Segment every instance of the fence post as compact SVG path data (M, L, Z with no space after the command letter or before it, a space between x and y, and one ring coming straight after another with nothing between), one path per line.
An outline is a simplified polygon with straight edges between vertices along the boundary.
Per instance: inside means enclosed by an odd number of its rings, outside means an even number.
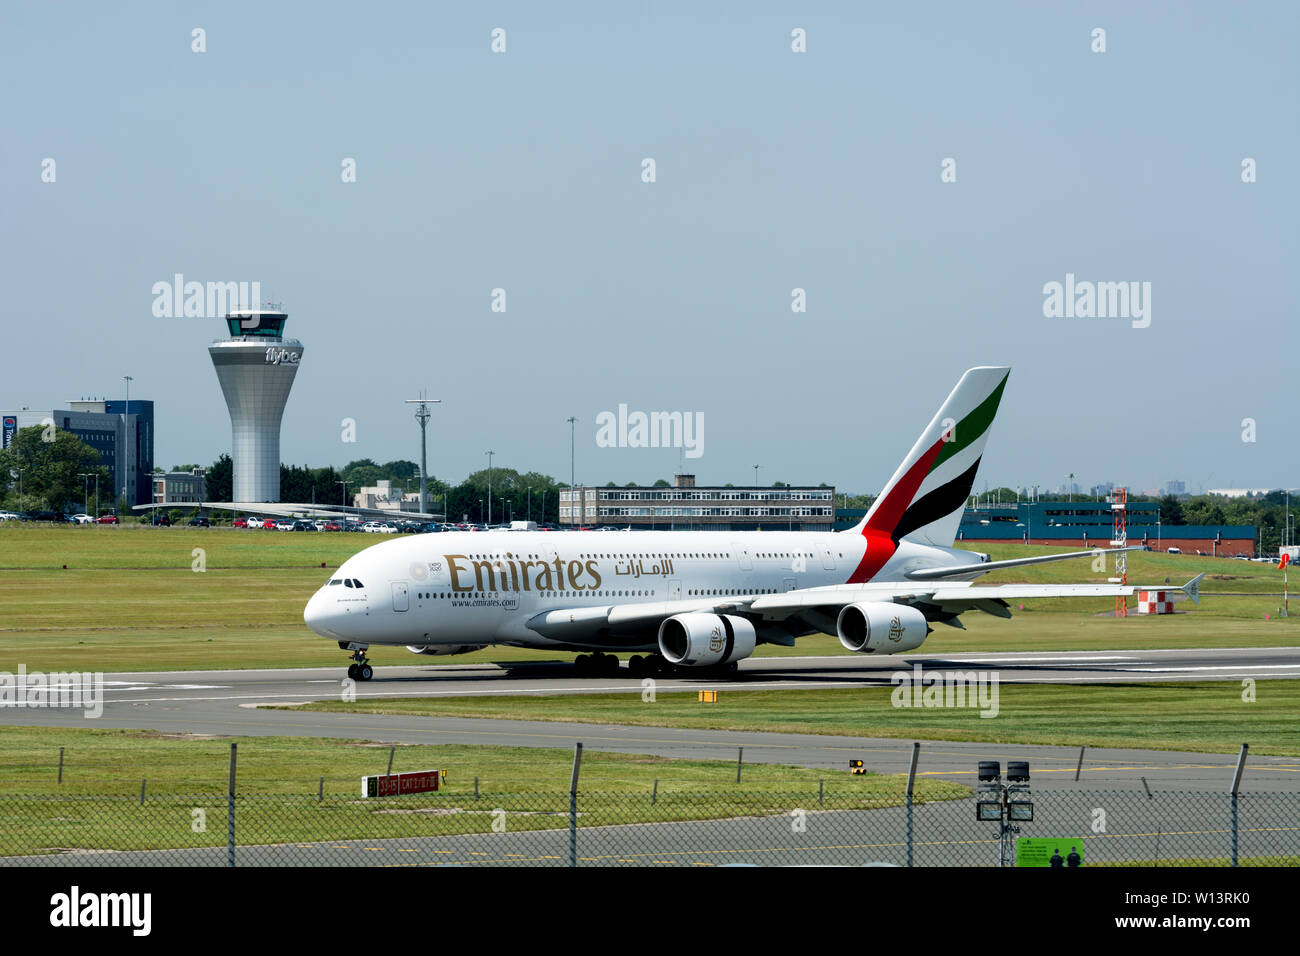
M652 792L652 806L656 803L657 799L657 787L658 781L656 777L654 780Z
M64 747L60 747L59 755L58 778L58 784L61 785L63 772L64 758Z
M1163 828L1163 824L1162 820L1157 819L1155 826L1156 832L1156 844L1154 858L1156 867L1160 866L1160 851ZM1153 800L1153 794L1144 775L1140 779L1143 784L1149 802Z
M1230 794L1230 864L1233 868L1238 866L1238 792L1249 744L1243 743L1239 754L1239 758L1232 784Z
M474 778L474 799L477 800L479 799L479 780L476 775Z
M323 784L324 778L322 775L319 780L318 791L318 803L323 802Z
M230 868L235 866L235 794L237 743L231 743L229 773L227 803L228 816L227 839L227 864Z
M140 805L143 806L145 801L146 789L146 778L142 778L142 782L140 796Z
M1081 771L1084 755L1086 747L1081 745L1078 763L1074 780L1078 782Z
M906 866L910 868L914 865L913 856L914 850L913 827L913 795L915 774L917 766L920 742L914 742L909 769L906 791Z
M582 751L582 742L576 742L575 747L570 789L569 826L569 854L571 867L576 867L576 831L577 809L577 788L579 776Z
M741 781L741 773L743 762L743 746L738 748L738 756L736 782L738 786Z

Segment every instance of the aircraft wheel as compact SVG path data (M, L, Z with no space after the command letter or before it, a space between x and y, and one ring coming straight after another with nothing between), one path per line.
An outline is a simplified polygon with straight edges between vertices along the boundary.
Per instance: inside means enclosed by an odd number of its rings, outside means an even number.
M644 675L644 660L638 655L633 655L628 662L628 669L630 677L638 678Z
M347 673L348 678L353 680L357 679L357 666L355 663L349 665Z
M373 670L370 664L363 664L358 667L357 674L358 679L362 681L368 681L372 679L373 675Z
M614 677L620 673L620 661L618 657L614 655L603 655L602 666L602 673L606 676Z
M590 657L585 654L579 654L574 660L574 664L575 670L578 676L583 677L587 676L590 670Z

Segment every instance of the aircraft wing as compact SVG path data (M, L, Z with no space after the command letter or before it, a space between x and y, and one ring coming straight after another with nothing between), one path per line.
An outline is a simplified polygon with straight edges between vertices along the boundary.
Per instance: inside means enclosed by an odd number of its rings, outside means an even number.
M909 580L924 581L948 579L968 574L981 575L996 570L1063 560L1132 551L1145 550L1142 546L1129 546L1129 547L1070 552L954 566L930 568L907 572Z
M808 614L833 617L843 606L861 602L888 602L933 608L937 615L951 616L971 609L1009 618L1006 603L1013 600L1074 597L1129 596L1139 590L1179 590L1199 603L1199 585L1203 574L1180 587L1166 585L1074 584L1027 584L977 585L970 582L896 583L890 582L841 585L794 590L778 594L751 595L551 610L534 616L526 624L532 630L554 640L590 640L603 635L650 630L672 615L695 611L740 615L761 622L777 623Z

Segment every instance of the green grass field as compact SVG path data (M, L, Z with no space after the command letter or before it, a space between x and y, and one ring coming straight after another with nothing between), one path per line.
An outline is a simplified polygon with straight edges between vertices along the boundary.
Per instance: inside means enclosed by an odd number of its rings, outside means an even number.
M300 615L308 597L344 559L375 542L375 536L133 526L45 526L0 523L0 670L14 671L20 662L32 670L72 669L113 671L346 665L342 651L307 630ZM991 651L1234 646L1294 646L1300 643L1300 616L1279 620L1281 576L1273 566L1223 559L1136 552L1129 556L1130 581L1149 584L1182 583L1201 571L1207 572L1200 607L1182 601L1174 617L1113 619L1109 599L1077 599L1027 602L1010 622L975 613L965 615L966 632L940 626L921 650L936 653ZM438 665L465 662L570 659L567 655L495 647L453 658L415 657L402 649L374 648L371 655L376 664ZM1104 580L1087 559L994 573L988 581L1079 582ZM845 654L833 637L802 638L796 648L761 647L759 655ZM995 559L1058 549L983 546ZM194 572L194 548L203 548L206 571Z
M238 743L238 792L246 797L239 817L241 845L363 838L368 840L490 831L494 807L508 811L511 830L564 827L572 760L569 750L453 745L396 745L393 771L445 769L446 787L437 794L369 801L359 799L361 776L386 773L391 746L363 741L283 737L225 738L134 731L6 727L0 735L0 773L6 782L0 801L0 856L48 852L52 849L139 849L223 846L230 743ZM787 813L795 805L817 806L820 791L835 809L876 808L901 805L905 780L900 776L834 774L794 766L746 765L738 787L734 762L674 760L654 756L587 751L581 764L582 826L711 819L750 814ZM915 794L918 802L962 798L970 789L947 781L920 780ZM209 816L209 829L197 835L190 824L195 808ZM59 747L64 748L63 784L58 783ZM325 799L316 802L322 776ZM138 800L144 780L145 801Z
M1237 682L1131 685L1001 685L996 718L983 718L978 709L895 707L891 699L893 687L808 690L781 694L764 691L722 690L717 704L700 704L693 695L661 693L649 704L638 693L498 698L415 698L313 703L301 707L315 711L436 716L470 716L730 730L1095 747L1129 747L1223 753L1237 753L1242 742L1249 742L1252 753L1300 757L1300 680L1257 680L1254 702L1243 702L1243 685Z
M358 740L286 737L228 737L107 729L5 727L0 736L0 772L6 794L41 795L60 794L139 795L142 777L151 796L226 793L230 743L238 742L238 779L241 792L268 795L316 795L323 776L325 793L358 794L361 776L386 772L391 745ZM573 751L564 749L465 745L396 745L393 772L436 768L447 771L446 794L473 795L476 776L482 793L568 793ZM735 791L735 762L678 760L654 756L587 751L582 762L583 789L603 793L648 793L657 779L660 793L720 794ZM744 791L815 791L824 779L835 793L875 797L897 797L900 778L889 776L852 777L792 766L755 764L743 767ZM935 781L926 798L937 799L966 794L966 788ZM64 748L63 784L57 784L59 749Z

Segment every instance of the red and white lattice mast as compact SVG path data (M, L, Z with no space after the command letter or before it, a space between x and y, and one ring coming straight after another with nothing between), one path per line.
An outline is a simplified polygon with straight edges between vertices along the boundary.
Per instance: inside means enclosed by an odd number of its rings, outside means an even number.
M1125 488L1116 488L1109 499L1113 513L1113 533L1111 547L1123 549L1127 546L1126 518L1127 492ZM1121 549L1115 553L1115 576L1108 579L1112 583L1127 585L1126 551ZM1116 595L1114 617L1127 617L1127 597Z

